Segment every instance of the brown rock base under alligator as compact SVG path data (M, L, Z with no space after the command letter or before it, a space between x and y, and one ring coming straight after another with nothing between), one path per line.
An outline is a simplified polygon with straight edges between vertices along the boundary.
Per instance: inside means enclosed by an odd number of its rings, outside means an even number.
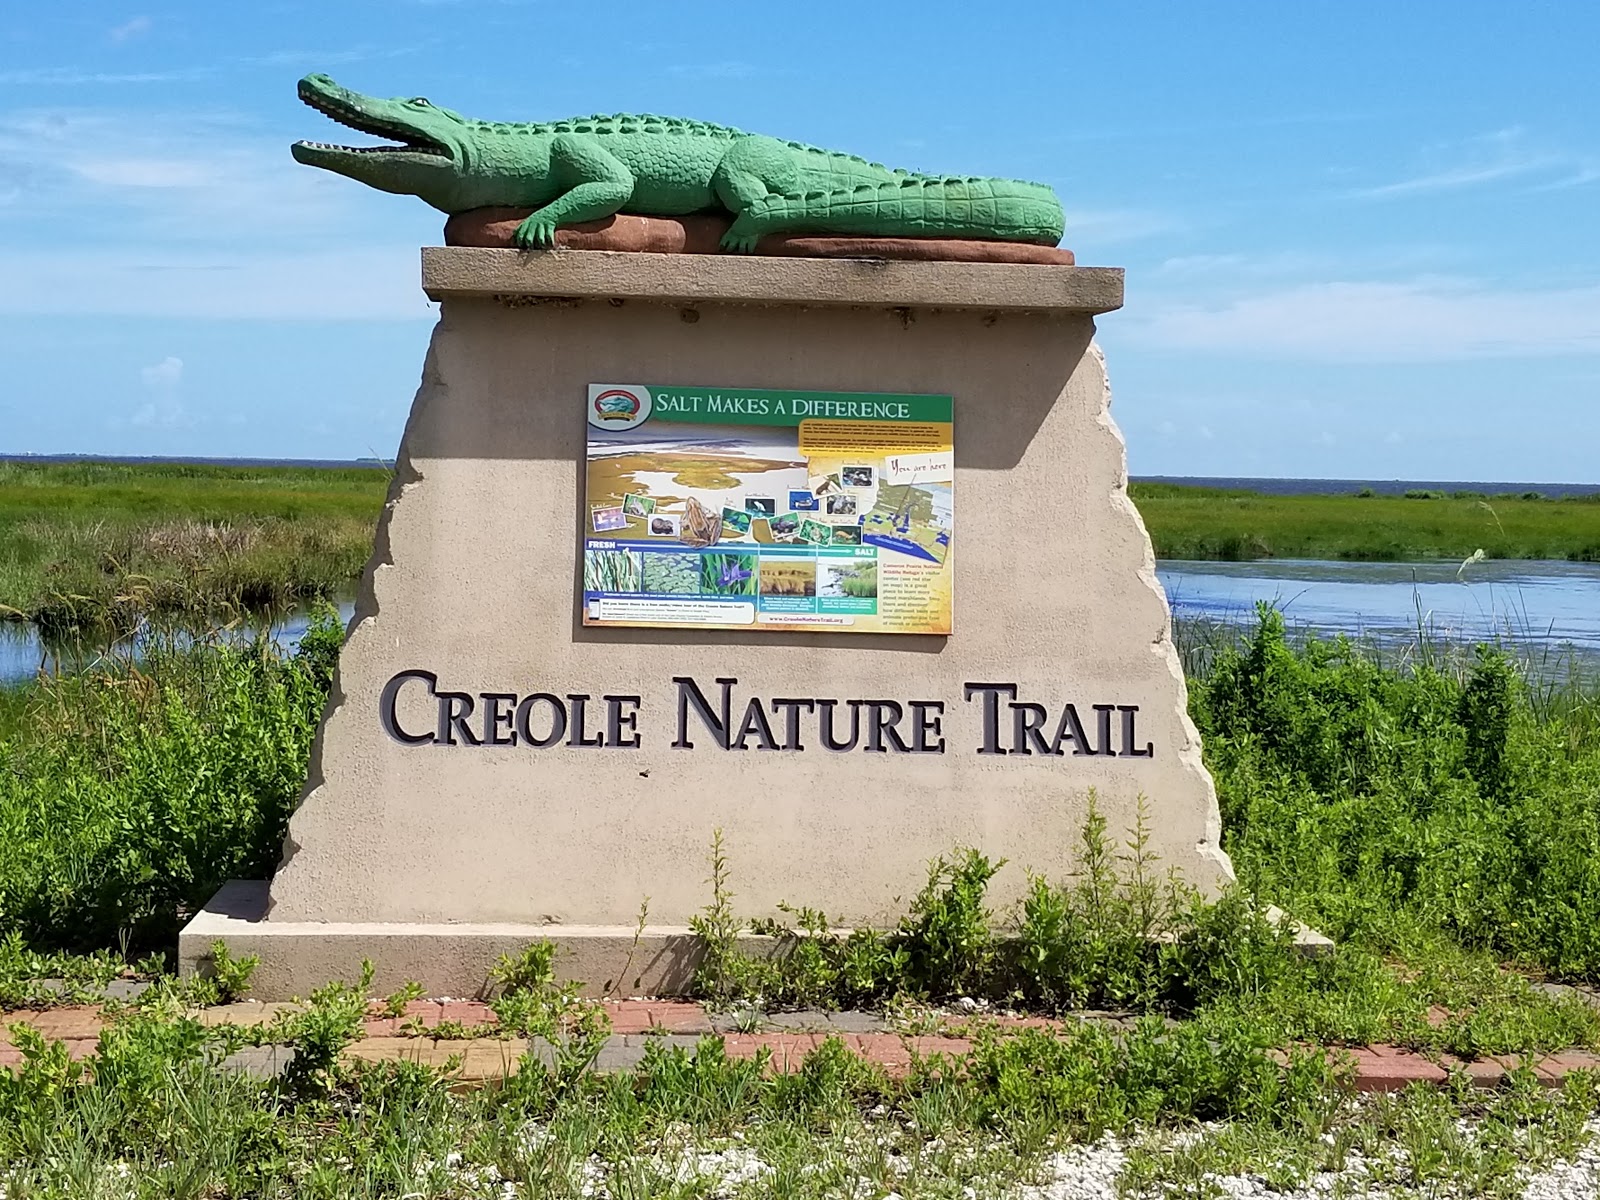
M1071 250L1025 243L947 238L920 238L769 235L759 242L756 254L774 256L980 262L1073 266L1076 260ZM702 254L721 253L719 242L730 223L728 218L710 214L675 217L651 217L623 214L556 230L556 246L563 249ZM444 227L446 246L513 248L512 234L531 209L485 208L452 215Z

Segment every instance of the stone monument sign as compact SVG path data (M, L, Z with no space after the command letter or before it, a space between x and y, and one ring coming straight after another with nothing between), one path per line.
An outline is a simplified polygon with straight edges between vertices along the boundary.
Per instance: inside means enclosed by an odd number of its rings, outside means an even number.
M1059 878L1068 870L1092 793L1115 830L1150 806L1154 850L1192 884L1209 891L1231 876L1148 540L1131 502L1093 317L1121 306L1121 271L1071 266L1053 193L1037 185L905 175L843 156L665 117L605 117L537 126L476 123L420 101L375 101L312 76L301 95L330 116L404 145L358 152L302 143L295 156L389 190L415 193L452 214L447 247L423 250L423 287L442 306L300 806L274 879L230 884L182 936L181 955L192 967L215 937L262 955L261 994L298 993L373 956L383 981L415 978L437 993L474 990L495 955L539 936L559 943L566 971L600 985L635 951L629 987L668 991L688 980L688 920L709 901L707 850L721 830L742 916L776 916L780 903L813 905L843 926L892 920L923 881L929 859L965 845L1011 861L992 899L1001 906L1021 893L1025 868ZM634 924L648 897L647 931L634 948Z

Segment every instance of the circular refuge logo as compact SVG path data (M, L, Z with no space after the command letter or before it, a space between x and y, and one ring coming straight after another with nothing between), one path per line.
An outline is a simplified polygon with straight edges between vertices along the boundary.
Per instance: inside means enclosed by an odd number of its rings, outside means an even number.
M637 385L590 385L588 423L600 429L627 429L638 425L647 419L651 412L652 400L647 388Z

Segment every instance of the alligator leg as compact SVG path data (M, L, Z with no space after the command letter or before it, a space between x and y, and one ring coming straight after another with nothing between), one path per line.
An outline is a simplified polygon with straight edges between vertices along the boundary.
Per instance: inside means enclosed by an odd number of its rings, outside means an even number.
M634 178L628 167L592 138L578 135L560 134L553 139L550 155L550 173L552 181L563 190L557 197L527 217L512 235L514 243L523 249L552 246L556 228L560 225L604 218L618 212L633 194Z
M767 219L772 210L790 198L798 199L801 187L800 177L791 148L771 137L751 135L739 138L725 152L712 178L712 186L719 200L734 215L734 221L721 240L722 249L744 253L753 252L761 236L770 231Z

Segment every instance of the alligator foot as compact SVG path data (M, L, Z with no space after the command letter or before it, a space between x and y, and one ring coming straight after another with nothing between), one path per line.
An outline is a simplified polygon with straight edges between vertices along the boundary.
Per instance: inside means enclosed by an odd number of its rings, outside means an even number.
M734 253L753 254L761 237L760 233L737 233L731 229L720 240L721 248L725 251Z
M546 249L554 246L557 223L554 219L536 213L520 223L512 237L513 242L521 249Z

